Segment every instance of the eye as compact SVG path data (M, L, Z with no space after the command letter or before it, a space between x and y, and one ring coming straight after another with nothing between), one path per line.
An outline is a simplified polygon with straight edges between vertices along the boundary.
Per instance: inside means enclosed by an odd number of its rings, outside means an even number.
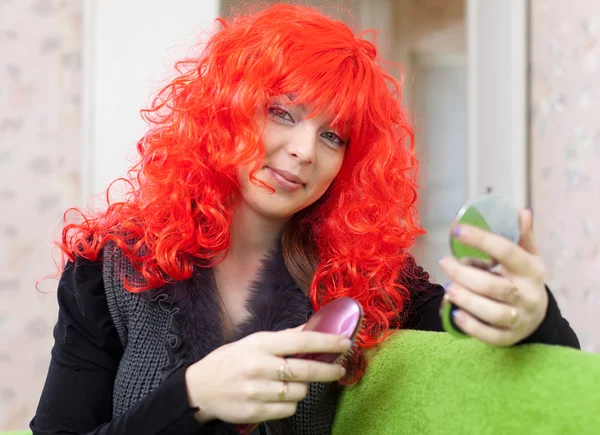
M296 123L290 111L285 108L281 106L272 106L268 108L268 112L271 117L275 117L276 120L281 121L287 123Z
M338 135L332 132L326 132L321 135L321 136L334 146L339 147L346 145L346 142L341 139Z

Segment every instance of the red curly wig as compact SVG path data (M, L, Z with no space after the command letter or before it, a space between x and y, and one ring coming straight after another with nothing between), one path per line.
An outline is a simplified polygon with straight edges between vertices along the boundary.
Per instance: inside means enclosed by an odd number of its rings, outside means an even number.
M383 341L400 322L400 314L410 294L400 278L411 271L408 249L423 231L419 225L415 205L417 197L416 169L413 132L400 103L401 86L385 69L374 45L339 20L330 18L313 8L281 4L257 11L239 14L229 21L219 19L221 28L209 39L200 56L177 62L178 76L156 95L149 109L142 112L150 128L137 145L140 159L128 174L129 189L124 200L110 203L105 211L84 213L78 222L65 223L58 246L71 261L77 256L97 261L103 246L112 239L146 278L143 286L125 283L129 291L136 292L161 287L167 282L188 279L196 265L216 264L217 257L228 248L232 210L242 198L235 173L240 165L252 163L258 168L264 153L253 118L257 107L265 106L272 96L293 93L297 99L334 118L334 125L350 124L349 144L340 173L322 199L293 217L283 234L284 256L291 274L307 293L315 309L346 294L361 302L365 310L364 327L358 337L356 351L348 362L349 373L344 382L350 383L360 378L365 366L364 350Z

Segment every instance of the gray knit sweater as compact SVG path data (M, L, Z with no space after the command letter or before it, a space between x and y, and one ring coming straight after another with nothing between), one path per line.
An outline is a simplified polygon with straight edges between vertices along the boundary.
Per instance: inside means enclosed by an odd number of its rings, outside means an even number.
M123 278L133 282L143 282L141 276L113 244L104 248L103 276L108 308L119 335L124 351L114 383L113 402L113 417L119 416L154 389L172 373L200 359L224 343L215 296L214 283L207 269L198 271L191 279L154 291L136 294L125 291ZM249 304L250 319L236 329L236 339L260 330L280 330L300 325L312 314L310 304L286 270L280 250L276 250L264 263L258 280L254 283ZM308 397L299 404L297 413L287 420L268 424L273 434L306 434L321 435L330 433L340 388L334 384L310 383Z

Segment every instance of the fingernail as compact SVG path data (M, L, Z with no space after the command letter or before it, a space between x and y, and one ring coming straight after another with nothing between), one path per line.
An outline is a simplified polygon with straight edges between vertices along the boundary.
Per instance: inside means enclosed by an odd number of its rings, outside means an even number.
M445 258L447 257L441 257L438 261L438 265L439 263L442 267L443 266L447 259Z
M448 288L451 284L451 282L448 282L444 284L443 287L446 292Z
M341 346L346 349L350 348L352 343L350 339L345 338L340 341Z
M342 366L340 366L340 371L341 377L345 376L346 372L346 369Z
M452 286L448 286L450 287L446 288L446 296L455 296L457 293L457 289L454 287Z
M451 311L451 316L453 320L459 319L461 315L461 313L459 309L455 309Z
M463 229L461 225L458 225L454 227L453 232L453 236L455 237L459 237L463 231Z
M528 207L527 210L529 210L530 213L532 218L533 218L533 215L534 213L532 208Z

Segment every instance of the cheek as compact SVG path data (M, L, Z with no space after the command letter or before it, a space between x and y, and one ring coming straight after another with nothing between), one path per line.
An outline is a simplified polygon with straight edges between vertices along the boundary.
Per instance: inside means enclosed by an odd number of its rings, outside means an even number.
M344 155L342 151L333 156L327 156L325 161L328 163L322 168L322 176L323 184L330 185L340 172L343 163L343 159Z
M345 153L345 149L338 152L337 152L335 157L332 161L332 170L331 168L332 174L333 174L332 179L336 178L340 171L342 167L344 161Z
M269 155L273 153L280 134L275 123L270 121L262 112L257 112L254 118L256 132L258 135L259 146L263 148L265 155Z
M244 165L239 167L238 166L237 174L238 178L238 182L242 185L244 181L249 178L250 167L248 165Z
M263 128L259 130L259 140L262 147L266 155L270 155L275 151L277 147L277 143L281 142L281 132L277 129L277 125L272 122L266 122L263 127Z

